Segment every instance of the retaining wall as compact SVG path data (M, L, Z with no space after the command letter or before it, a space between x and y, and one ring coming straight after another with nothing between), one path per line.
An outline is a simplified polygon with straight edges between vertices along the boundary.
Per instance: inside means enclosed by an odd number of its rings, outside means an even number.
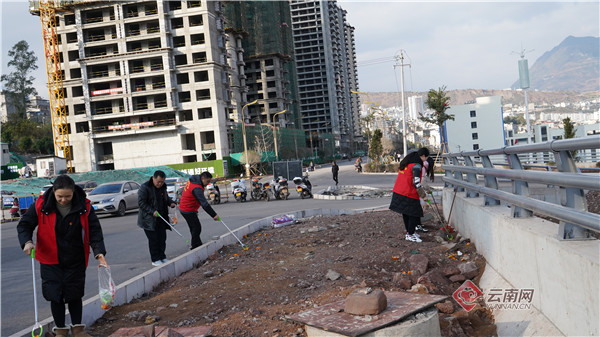
M564 241L558 239L558 224L537 217L525 218L512 218L511 209L505 205L495 206L484 206L484 198L465 198L465 192L458 192L454 204L450 222L465 238L469 238L476 245L477 251L485 257L490 268L486 269L480 285L484 288L499 288L534 289L532 304L536 312L525 315L523 311L503 322L497 319L506 316L506 308L500 312L494 312L498 325L498 335L514 336L517 331L524 335L544 335L595 336L600 334L599 322L600 312L600 240ZM443 190L443 211L446 219L450 212L454 191L450 187ZM549 321L556 329L547 326ZM490 289L480 289L485 293ZM551 330L543 330L543 325Z

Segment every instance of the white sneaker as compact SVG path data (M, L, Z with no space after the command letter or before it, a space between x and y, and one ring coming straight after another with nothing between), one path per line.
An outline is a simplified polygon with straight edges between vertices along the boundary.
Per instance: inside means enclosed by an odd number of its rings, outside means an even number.
M162 264L166 264L166 263L170 262L170 260L166 258L161 260Z
M418 231L424 232L428 232L429 230L424 227L425 226L419 225L417 225L415 230Z
M418 243L422 242L422 241L418 236L414 234L412 235L406 234L405 239L405 240L413 242L417 242Z
M163 264L164 263L160 260L158 260L153 262L152 261L152 265L156 267L157 266L159 266Z

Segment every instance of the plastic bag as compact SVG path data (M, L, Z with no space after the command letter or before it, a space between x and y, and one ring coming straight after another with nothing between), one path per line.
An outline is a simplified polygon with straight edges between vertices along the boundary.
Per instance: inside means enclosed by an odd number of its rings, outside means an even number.
M170 207L169 210L168 219L171 225L175 227L178 224L177 209L176 207L172 213Z
M110 268L104 265L99 265L98 269L98 273L99 295L101 302L101 308L105 310L109 309L113 303L116 292L116 288L111 276Z
M291 214L293 215L284 215L280 217L276 217L272 218L272 226L275 228L282 227L287 225L294 224L296 220L295 215Z

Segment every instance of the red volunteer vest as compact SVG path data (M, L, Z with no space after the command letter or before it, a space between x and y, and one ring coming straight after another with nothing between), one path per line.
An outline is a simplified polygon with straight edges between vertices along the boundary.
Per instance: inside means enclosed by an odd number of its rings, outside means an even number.
M394 186L393 191L394 192L407 197L415 199L419 199L418 193L415 187L414 188L412 169L416 163L411 163L403 170L399 172ZM422 170L420 176L422 179Z
M56 213L50 213L46 214L41 211L43 203L43 198L40 196L36 202L36 212L38 216L38 221L37 240L35 250L35 257L40 263L49 264L59 264L57 249L55 227L56 217ZM86 198L86 210L87 212L80 215L80 219L82 227L82 237L84 245L86 268L88 263L89 248L89 224L88 217L90 210L90 202Z
M197 212L200 206L200 202L195 198L192 192L195 188L200 187L204 193L204 187L200 184L195 184L188 180L182 194L179 206L180 210L186 212Z

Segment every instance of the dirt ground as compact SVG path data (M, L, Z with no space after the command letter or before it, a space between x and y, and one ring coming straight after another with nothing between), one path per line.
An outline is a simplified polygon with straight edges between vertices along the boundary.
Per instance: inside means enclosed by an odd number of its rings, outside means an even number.
M108 336L119 328L139 326L153 322L173 328L200 325L212 325L212 336L306 336L302 325L285 319L287 315L344 299L354 288L367 286L388 291L408 291L419 279L419 272L410 268L409 258L420 253L428 259L427 275L419 281L425 285L419 291L450 296L444 309L447 313L439 313L443 336L495 335L495 328L487 312L481 308L468 314L457 305L450 295L463 283L450 281L443 273L465 261L475 261L480 271L473 281L477 283L486 263L476 252L475 246L466 240L452 244L441 243L439 221L431 220L423 223L431 232L421 234L422 244L405 241L401 215L385 210L360 214L303 219L299 223L275 229L265 229L242 239L250 248L244 252L239 244L224 247L198 267L157 288L154 292L123 306L112 308L88 330L92 336ZM338 279L332 280L326 276L331 269L341 275ZM464 255L458 256L457 249Z

